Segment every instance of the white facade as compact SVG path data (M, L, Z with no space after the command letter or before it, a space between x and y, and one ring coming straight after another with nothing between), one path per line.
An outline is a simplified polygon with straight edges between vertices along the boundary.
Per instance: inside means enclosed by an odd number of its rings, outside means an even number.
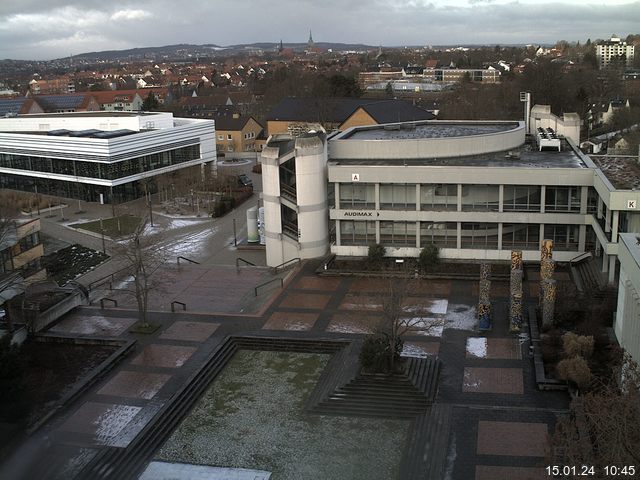
M91 112L87 113L25 115L13 118L0 119L0 187L14 188L73 197L77 194L90 201L104 200L114 189L147 178L196 165L209 165L213 170L216 159L215 128L213 120L174 119L170 113L146 113L142 114ZM128 197L136 194L131 187L117 189ZM70 184L86 186L80 188Z
M634 45L629 45L618 37L612 36L609 40L596 45L596 53L600 69L609 66L614 58L619 57L624 57L625 59L626 65L630 65L634 57L635 51Z
M306 134L295 139L286 135L278 135L269 139L261 154L265 227L267 265L276 266L295 258L303 259L321 257L327 253L329 245L326 172L327 150L326 134Z
M620 237L619 249L620 271L617 308L614 327L615 334L619 343L636 362L640 362L640 248L638 244L638 235L624 232Z

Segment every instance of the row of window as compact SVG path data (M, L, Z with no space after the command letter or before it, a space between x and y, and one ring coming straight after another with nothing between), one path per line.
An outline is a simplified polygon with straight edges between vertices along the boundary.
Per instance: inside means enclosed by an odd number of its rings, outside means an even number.
M19 155L0 153L0 167L16 169L51 173L90 178L113 180L193 160L200 158L200 145L194 145L111 163L103 163Z
M441 210L456 211L458 207L458 184L420 184L419 200L421 210ZM499 211L499 185L462 185L461 207L462 211ZM503 211L541 211L541 186L505 185L503 195ZM416 210L416 184L379 184L379 208L386 210ZM581 187L577 186L562 187L546 186L544 206L546 212L579 212ZM340 208L376 209L375 184L340 183ZM597 195L595 190L591 189L588 201L588 210L591 214L596 209Z
M405 222L379 221L380 243L386 246L401 247L416 247L416 234L420 235L420 245L433 244L441 248L457 248L458 234L460 234L461 248L466 249L497 249L499 241L499 223L472 223L464 222L460 224L460 233L456 222ZM503 223L502 228L502 249L538 250L540 241L540 226L536 224L511 224ZM340 246L362 246L376 243L376 221L350 221L340 220ZM544 238L554 239L554 249L567 251L577 251L579 227L570 225L544 225Z

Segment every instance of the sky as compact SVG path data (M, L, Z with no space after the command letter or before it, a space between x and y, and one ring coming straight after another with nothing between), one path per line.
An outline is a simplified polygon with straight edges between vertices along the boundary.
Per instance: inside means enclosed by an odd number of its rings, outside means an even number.
M373 46L554 43L558 40L581 41L609 38L614 33L624 38L629 33L640 33L640 0L317 0L192 0L188 2L174 0L0 0L0 59L46 60L95 51L169 45L179 43L228 45L259 42L305 43L311 29L315 42L363 43Z

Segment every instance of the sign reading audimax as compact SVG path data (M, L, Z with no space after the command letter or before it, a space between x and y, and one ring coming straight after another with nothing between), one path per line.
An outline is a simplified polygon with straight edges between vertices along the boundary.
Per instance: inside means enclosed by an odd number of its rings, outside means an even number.
M348 210L342 212L343 217L347 218L348 217L368 217L372 218L380 216L379 212L374 211L352 210Z

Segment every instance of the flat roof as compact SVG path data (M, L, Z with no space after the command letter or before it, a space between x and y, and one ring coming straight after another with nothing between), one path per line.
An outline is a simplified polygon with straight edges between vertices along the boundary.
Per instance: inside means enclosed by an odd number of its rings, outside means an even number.
M637 157L594 156L590 155L591 159L600 169L615 188L622 190L633 190L640 189L640 168Z
M512 149L504 151L483 154L454 157L411 159L396 158L392 159L349 159L331 158L329 163L333 165L371 165L392 166L396 165L421 166L442 166L520 168L575 168L584 169L588 167L566 141L562 139L562 151L552 150L546 150L540 151L529 141L517 149Z
M13 118L36 118L67 117L126 117L147 116L165 114L168 112L158 112L116 111L89 111L87 112L72 112L50 113L26 114L21 114Z
M355 128L338 139L343 140L407 140L441 138L462 137L505 132L518 128L519 122L499 122L491 123L471 122L467 123L461 122L455 122L437 121L437 123L412 123L384 125L373 128Z

